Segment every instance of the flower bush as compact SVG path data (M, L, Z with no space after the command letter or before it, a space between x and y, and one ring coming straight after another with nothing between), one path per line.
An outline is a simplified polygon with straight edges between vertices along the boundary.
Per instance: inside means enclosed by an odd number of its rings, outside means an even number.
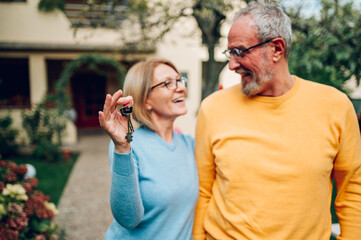
M51 221L58 212L56 205L48 201L51 199L35 188L38 184L38 180L33 177L26 178L24 177L27 171L26 165L18 165L13 162L0 160L0 240L54 240L58 239L56 233L57 225Z

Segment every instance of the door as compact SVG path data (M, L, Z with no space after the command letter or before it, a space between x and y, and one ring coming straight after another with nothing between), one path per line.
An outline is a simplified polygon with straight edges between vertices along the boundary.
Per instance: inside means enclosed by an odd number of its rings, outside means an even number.
M99 127L98 115L98 111L103 109L104 102L105 98L105 91L106 77L101 76L93 73L77 73L72 79L73 101L73 105L77 112L76 126L79 128L95 128Z

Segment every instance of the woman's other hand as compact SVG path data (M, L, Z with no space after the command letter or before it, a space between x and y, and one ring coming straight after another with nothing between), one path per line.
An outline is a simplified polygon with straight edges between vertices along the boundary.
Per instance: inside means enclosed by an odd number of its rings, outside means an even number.
M129 106L133 105L133 98L130 96L122 97L123 93L122 90L119 90L112 95L108 94L107 93L104 105L103 110L98 112L100 126L106 131L113 141L115 145L115 151L119 153L128 153L130 150L130 144L126 141L125 137L128 130L128 125L127 118L122 116L118 109L117 110L118 105L125 106Z

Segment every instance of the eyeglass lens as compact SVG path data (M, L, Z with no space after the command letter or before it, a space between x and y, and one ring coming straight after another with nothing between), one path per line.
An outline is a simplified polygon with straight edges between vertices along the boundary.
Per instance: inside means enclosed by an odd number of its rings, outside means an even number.
M232 55L237 58L242 57L244 53L249 51L250 49L258 47L267 43L271 42L274 39L270 39L268 40L267 40L258 44L252 46L246 49L241 50L236 48L230 50L228 49L223 52L226 56L228 61L229 60Z
M166 85L166 87L170 90L176 89L178 86L178 84L179 82L185 86L185 81L184 77L182 77L178 79L173 79L169 81L167 81L165 85Z

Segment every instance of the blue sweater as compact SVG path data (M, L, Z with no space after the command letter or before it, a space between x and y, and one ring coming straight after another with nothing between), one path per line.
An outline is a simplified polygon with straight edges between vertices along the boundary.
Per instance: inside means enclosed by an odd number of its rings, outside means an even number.
M194 156L194 138L173 132L173 139L170 145L157 134L145 127L140 127L134 131L130 154L120 154L115 152L113 142L110 143L109 154L111 169L111 182L110 203L113 216L113 222L105 234L105 240L113 240L118 239L125 240L132 239L141 240L145 239L158 240L179 240L192 239L191 235L193 224L195 206L198 198L198 178Z

